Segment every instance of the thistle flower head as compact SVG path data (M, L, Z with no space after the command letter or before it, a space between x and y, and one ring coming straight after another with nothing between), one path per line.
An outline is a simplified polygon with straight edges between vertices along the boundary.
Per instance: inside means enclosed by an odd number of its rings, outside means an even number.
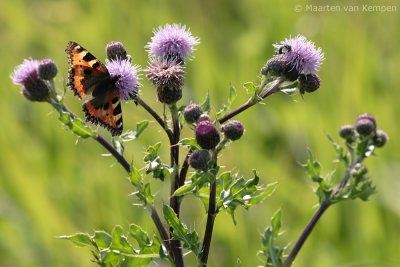
M13 83L18 85L22 85L22 93L28 100L41 102L48 101L50 96L49 92L49 88L46 82L39 77L39 68L40 62L37 60L28 59L30 60L24 60L24 62L16 67L11 77Z
M310 74L314 73L319 70L320 65L324 58L324 55L321 48L316 48L313 42L309 41L303 35L299 35L293 38L288 38L281 42L273 45L276 49L277 53L283 55L286 61L290 64L292 68L296 69L299 73Z
M154 30L154 34L150 42L146 46L151 57L161 58L168 59L175 59L178 61L182 61L194 50L194 46L199 45L199 39L193 36L189 29L186 28L186 26L178 24L167 24L163 27L160 27Z
M11 78L14 84L21 85L25 85L25 84L28 80L37 79L38 79L38 71L40 62L38 60L26 59L25 59L22 64L18 65L11 76Z
M145 71L147 77L156 87L165 86L172 88L178 88L182 86L184 81L184 73L185 75L184 67L180 64L179 64L174 60L162 60L152 59L148 67Z
M120 98L124 100L129 100L134 98L138 93L139 86L140 86L138 73L139 69L139 66L132 66L129 59L122 60L116 59L117 60L107 61L106 66L111 76L115 79L115 83L117 88L119 92Z

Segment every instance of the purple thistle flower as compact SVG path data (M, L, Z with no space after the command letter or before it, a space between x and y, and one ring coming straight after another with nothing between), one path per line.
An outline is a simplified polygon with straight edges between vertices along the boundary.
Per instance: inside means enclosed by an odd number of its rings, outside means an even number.
M154 30L154 34L149 43L145 46L148 50L151 57L163 58L168 59L177 59L178 61L183 60L194 50L194 46L199 44L199 38L193 36L188 28L186 30L186 26L178 24L168 24L163 27L160 27Z
M49 97L50 97L48 84L44 80L40 79L38 72L39 72L40 61L36 60L29 59L29 60L25 59L23 63L17 66L11 76L13 83L18 85L22 85L22 90L21 92L24 97L31 101L35 101L42 102L49 101Z
M278 53L282 55L285 60L294 68L300 73L308 74L312 74L319 70L321 63L324 59L324 54L320 48L316 48L313 42L309 41L303 35L298 35L294 38L290 38L273 45Z
M30 80L34 80L38 79L38 72L40 61L36 60L29 59L25 59L22 64L18 65L11 76L11 78L14 84L21 85L25 85Z
M107 61L106 66L111 76L116 78L116 86L119 91L120 98L124 100L130 100L134 98L138 94L138 90L140 85L138 76L139 66L132 66L129 59L123 60L115 59L117 60Z

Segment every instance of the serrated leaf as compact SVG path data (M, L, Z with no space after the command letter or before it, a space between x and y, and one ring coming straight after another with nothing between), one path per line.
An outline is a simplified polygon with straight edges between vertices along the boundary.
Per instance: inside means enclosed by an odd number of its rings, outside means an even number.
M267 227L262 236L262 250L261 252L266 258L265 266L272 267L278 267L282 266L283 260L283 254L286 248L287 247L282 247L275 245L275 241L279 234L280 229L281 225L281 211L280 209L271 217L271 226Z
M282 213L280 208L272 217L271 220L271 226L273 230L272 231L273 237L278 237L280 231L281 225L281 219Z
M86 233L75 233L77 234L66 236L59 236L58 238L72 241L75 245L82 247L87 246L92 246L93 244L90 236Z
M183 247L187 248L193 251L193 252L197 257L200 253L200 245L198 236L196 232L195 231L191 232L188 233L188 229L187 228L179 219L176 215L172 208L167 205L163 205L163 211L164 217L167 223L173 230L173 238L177 240L179 240L183 242Z

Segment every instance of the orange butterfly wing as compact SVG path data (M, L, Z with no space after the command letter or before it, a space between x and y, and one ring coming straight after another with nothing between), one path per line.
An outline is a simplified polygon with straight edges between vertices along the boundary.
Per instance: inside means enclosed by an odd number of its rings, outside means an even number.
M120 135L123 129L122 112L118 91L115 86L115 81L110 75L106 67L95 57L85 49L75 42L69 42L66 51L68 55L68 60L71 65L69 72L69 80L68 85L77 97L82 98L87 96L92 97L83 104L83 109L87 121L100 125L108 129L112 135Z

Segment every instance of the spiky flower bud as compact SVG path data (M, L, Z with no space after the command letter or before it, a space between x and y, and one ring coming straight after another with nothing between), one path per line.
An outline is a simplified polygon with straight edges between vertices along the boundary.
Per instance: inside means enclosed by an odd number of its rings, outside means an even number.
M298 86L301 94L304 94L304 92L311 93L317 90L320 86L320 81L319 77L315 74L300 74L299 79L299 84Z
M290 81L294 81L299 77L300 73L297 69L290 65L290 61L289 63L283 56L279 55L277 55L270 59L266 64L261 70L262 75L267 75L268 73L273 76L282 76L286 78L286 79Z
M383 131L381 130L377 130L375 137L374 135L373 144L377 147L383 147L386 143L388 139L388 135Z
M58 71L57 68L56 64L50 59L43 59L45 60L41 60L38 67L38 74L41 79L46 80L51 80L56 76Z
M203 120L205 121L200 121L196 126L195 132L195 136L198 144L204 149L213 149L216 147L220 140L220 136L218 131L215 125L212 121L208 120Z
M189 103L185 108L183 112L184 117L186 122L190 123L194 123L197 122L197 121L203 113L202 107L198 105L193 103Z
M113 42L108 43L106 47L106 51L107 57L110 61L117 60L124 60L128 59L130 62L130 56L127 55L127 52L125 48L121 42L115 41L111 41Z
M199 150L194 152L190 155L189 162L190 166L195 169L198 170L207 170L209 159L210 161L210 155L208 151L206 150Z
M236 120L231 120L233 121L229 121L222 125L221 131L223 132L225 137L228 139L233 141L236 140L240 139L244 132L244 127L242 123L240 121Z
M347 141L345 142L352 143L355 139L355 130L353 126L351 125L345 125L340 128L339 133L340 137L341 137Z
M355 128L358 133L363 136L367 136L371 134L375 133L377 127L375 118L370 114L366 113L359 115L356 120Z

